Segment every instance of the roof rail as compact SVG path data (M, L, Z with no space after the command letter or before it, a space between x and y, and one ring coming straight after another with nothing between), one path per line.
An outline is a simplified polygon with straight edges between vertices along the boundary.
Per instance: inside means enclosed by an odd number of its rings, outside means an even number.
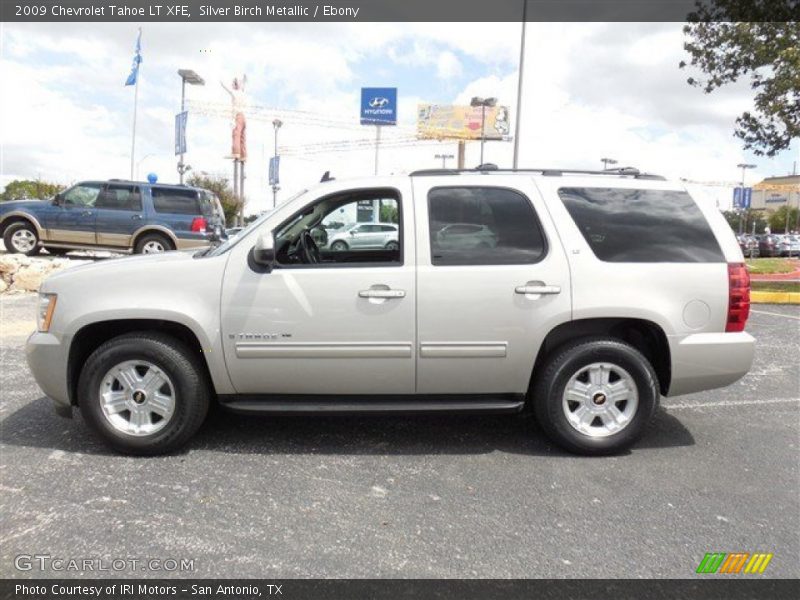
M519 168L515 169L499 168L490 162L476 168L468 169L424 169L411 172L411 176L457 175L464 173L484 173L488 172L505 173L539 173L545 176L580 175L599 175L623 177L632 177L638 179L665 180L664 177L656 174L644 173L633 167L626 167L604 170L563 169L553 168Z

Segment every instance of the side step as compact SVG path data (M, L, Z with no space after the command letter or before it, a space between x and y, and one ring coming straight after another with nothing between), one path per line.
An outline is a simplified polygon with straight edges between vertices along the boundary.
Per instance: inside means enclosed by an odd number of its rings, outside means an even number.
M516 413L523 409L525 401L524 395L509 394L496 396L486 395L464 395L458 396L442 395L420 396L416 395L398 396L351 396L267 395L219 395L220 405L230 411L241 414L284 415L335 415L400 414L404 415L434 413L468 414L473 413Z

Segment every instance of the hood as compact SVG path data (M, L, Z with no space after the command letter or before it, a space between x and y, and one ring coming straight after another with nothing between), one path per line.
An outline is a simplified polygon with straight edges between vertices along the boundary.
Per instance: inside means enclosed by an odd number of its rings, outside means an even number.
M104 286L104 282L118 281L127 277L146 280L149 276L154 278L165 271L162 265L171 265L193 260L193 255L197 253L197 249L176 251L158 254L128 256L120 258L100 260L87 264L77 266L62 270L46 278L41 287L41 292L52 291L63 284L70 285L81 280L93 280L92 286Z
M34 199L29 200L19 200L0 202L0 212L6 212L18 209L24 209L24 208L40 206L46 200Z

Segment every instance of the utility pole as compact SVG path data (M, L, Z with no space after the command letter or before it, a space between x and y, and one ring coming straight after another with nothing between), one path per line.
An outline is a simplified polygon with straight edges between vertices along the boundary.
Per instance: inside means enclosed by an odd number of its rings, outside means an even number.
M608 165L614 165L618 163L618 161L614 159L610 158L602 158L600 159L603 164L603 170L606 171L608 170Z
M738 163L737 167L742 169L740 200L739 215L739 234L741 235L743 232L743 221L745 189L745 175L746 169L752 169L757 167L753 164L742 163Z
M274 153L273 157L275 170L272 184L273 200L273 208L277 207L277 193L279 189L278 166L278 132L283 123L281 120L276 118L272 122L274 130Z
M448 159L452 159L456 157L452 154L436 154L435 157L437 159L441 159L442 161L442 168L446 170L446 162Z
M521 126L522 103L523 85L525 45L526 37L527 7L527 0L523 0L522 27L521 31L520 52L518 82L515 129L513 153L513 169L518 169L519 145Z

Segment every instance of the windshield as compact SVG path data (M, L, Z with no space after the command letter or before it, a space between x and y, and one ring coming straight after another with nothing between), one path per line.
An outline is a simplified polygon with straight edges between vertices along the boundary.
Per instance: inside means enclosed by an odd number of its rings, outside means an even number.
M226 241L208 252L201 254L204 256L217 256L226 252L246 237L250 232L259 227L270 216L274 208L263 213L257 218L238 233L235 238L230 238ZM305 194L309 190L302 190L291 197L281 204L285 204L294 200Z

